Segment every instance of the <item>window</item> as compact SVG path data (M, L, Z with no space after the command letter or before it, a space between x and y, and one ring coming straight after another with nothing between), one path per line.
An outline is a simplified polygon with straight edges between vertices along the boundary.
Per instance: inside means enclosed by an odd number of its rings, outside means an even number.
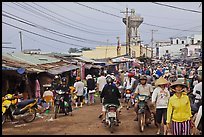
M136 57L135 52L136 51L132 51L132 57Z
M176 43L177 45L179 43L177 38Z
M182 41L182 44L184 44L184 41Z
M194 44L194 40L192 38L191 43L192 44Z
M166 50L166 54L167 53L170 51Z
M157 47L156 50L156 56L159 56L159 47Z
M171 39L170 43L171 41L171 44L173 44L173 40Z

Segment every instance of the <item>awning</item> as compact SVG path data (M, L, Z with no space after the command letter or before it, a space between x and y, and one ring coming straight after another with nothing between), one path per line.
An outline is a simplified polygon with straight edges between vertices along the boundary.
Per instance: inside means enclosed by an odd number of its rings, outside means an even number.
M202 71L202 66L201 66L196 70L201 71Z
M90 68L94 65L90 64L85 64L85 68L88 69L92 69Z
M17 70L18 68L7 66L2 66L2 70Z
M136 62L133 62L132 66L133 64L133 67L138 67L139 69L140 65L140 64Z
M57 74L61 74L61 73L73 70L80 68L79 67L75 65L70 64L68 65L59 67L48 70L47 72L55 75Z
M96 68L98 68L99 69L103 67L99 65L94 65L91 67Z

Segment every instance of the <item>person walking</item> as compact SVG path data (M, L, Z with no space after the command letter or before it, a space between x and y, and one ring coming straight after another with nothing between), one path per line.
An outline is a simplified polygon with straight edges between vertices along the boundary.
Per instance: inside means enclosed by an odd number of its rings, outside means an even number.
M171 133L172 131L173 135L190 135L190 129L193 125L192 120L191 121L192 115L191 110L190 101L189 97L185 94L183 94L183 92L187 86L179 81L176 81L171 84L170 89L172 89L172 92L175 92L173 96L170 97L167 109L167 119L166 124L167 122L167 127L168 133L172 127Z
M106 77L105 77L103 72L101 72L100 76L97 80L97 88L99 92L100 95L104 87L107 82L106 81ZM102 103L102 99L100 96L100 103Z
M90 74L88 74L86 78L87 82L87 87L88 99L88 103L91 104L89 105L94 104L94 96L95 92L96 84L94 80Z
M164 130L164 135L168 134L167 133L166 122L167 115L167 111L168 101L170 97L170 94L168 90L167 85L169 83L165 78L161 77L160 78L156 80L155 85L156 86L157 86L154 90L152 96L152 102L156 108L156 121L158 126L157 135L158 135L162 132L160 132L162 120L162 116L163 118Z
M75 92L77 96L75 106L76 104L76 108L78 108L78 103L80 100L80 107L82 107L83 101L84 86L84 83L82 82L80 77L76 77L76 82L74 83L75 91Z

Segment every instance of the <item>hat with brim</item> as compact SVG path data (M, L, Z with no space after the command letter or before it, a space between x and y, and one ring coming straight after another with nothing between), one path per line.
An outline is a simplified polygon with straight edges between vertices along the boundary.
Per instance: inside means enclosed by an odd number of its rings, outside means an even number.
M155 85L155 86L164 85L169 83L165 78L161 77L160 78L156 80Z
M170 88L174 89L177 85L183 86L181 87L186 88L188 87L180 81L176 80L178 81L173 82L170 87Z
M89 73L86 78L88 81L88 79L92 79L92 77Z

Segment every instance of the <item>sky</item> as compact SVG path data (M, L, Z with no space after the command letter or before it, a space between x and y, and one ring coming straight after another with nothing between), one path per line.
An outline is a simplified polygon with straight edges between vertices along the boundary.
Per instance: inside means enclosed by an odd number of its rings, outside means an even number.
M17 52L21 51L20 30L22 35L22 45L23 49L40 49L45 52L59 52L66 53L71 48L94 48L97 46L116 45L117 41L117 37L120 37L120 42L125 44L126 36L126 27L122 20L125 16L124 12L128 7L129 11L133 8L137 14L143 17L143 23L138 27L142 44L151 44L152 35L151 30L155 30L153 34L154 41L169 41L170 37L190 36L194 34L202 34L202 6L201 2L160 2L156 3L150 2L2 2L2 47L2 52ZM173 6L177 8L168 7L163 5L158 5L158 3ZM3 48L4 47L11 47L16 49L7 48ZM179 8L185 9L184 10L178 9Z

